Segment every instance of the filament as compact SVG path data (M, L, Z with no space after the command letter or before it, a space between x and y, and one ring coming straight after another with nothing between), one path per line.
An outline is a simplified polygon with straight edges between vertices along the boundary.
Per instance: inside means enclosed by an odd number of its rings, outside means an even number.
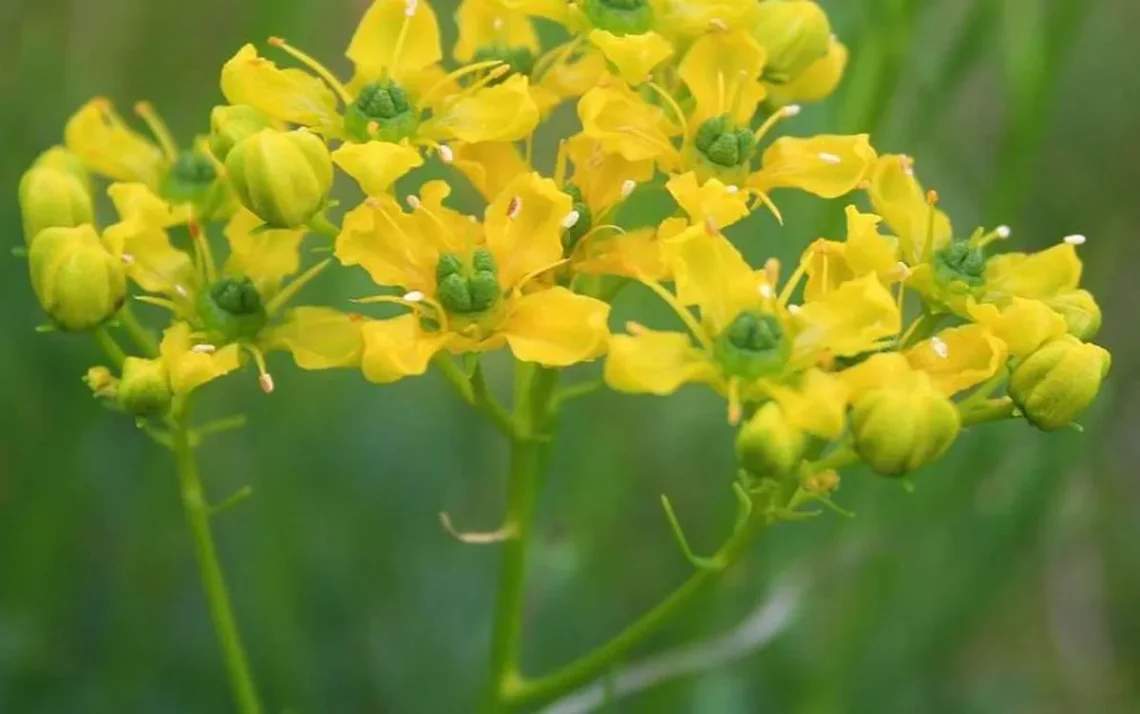
M140 101L134 105L135 112L145 123L158 142L166 159L171 162L176 161L178 152L177 146L169 129L150 102Z
M345 87L330 70L311 56L287 43L284 39L277 37L271 37L268 41L270 45L275 46L296 59L315 73L329 86L330 86L346 106L354 100Z

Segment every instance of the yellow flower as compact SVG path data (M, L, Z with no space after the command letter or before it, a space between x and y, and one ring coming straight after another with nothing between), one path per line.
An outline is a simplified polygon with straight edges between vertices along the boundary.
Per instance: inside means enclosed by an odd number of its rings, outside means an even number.
M560 191L552 180L530 173L518 176L488 207L481 223L472 221L442 204L450 189L442 181L427 182L409 214L388 196L374 197L349 213L336 243L336 257L346 265L361 265L378 285L395 286L407 291L403 298L379 297L373 301L401 303L413 312L394 318L368 321L363 328L363 371L368 380L387 382L424 372L433 356L443 350L458 354L492 350L507 345L518 359L550 366L564 366L598 357L606 349L608 305L561 287L547 287L535 278L563 261L562 225L573 204L570 196Z
M385 77L401 83L424 69L436 64L442 59L438 23L430 3L402 0L374 0L359 23L345 53L355 66L354 84L373 82Z
M168 164L161 148L128 127L109 100L100 97L91 100L76 112L67 123L65 130L65 142L69 150L81 159L88 169L116 181L141 182L151 186L157 186Z
M798 383L790 386L776 384L768 387L768 391L774 401L780 405L788 424L805 432L827 440L834 440L841 436L845 428L849 390L843 380L836 376L816 369L810 369L799 378Z
M246 44L229 60L224 64L221 73L221 90L229 104L250 106L277 120L324 130L330 130L340 125L337 96L324 81L299 68L280 69L270 60L259 56L254 44Z
M591 43L600 49L604 55L617 69L623 80L631 85L639 84L650 76L650 71L674 53L671 44L662 36L654 32L635 34L615 34L607 30L595 29L590 32L588 36Z
M524 49L534 56L540 49L539 39L533 23L525 13L505 7L499 0L462 0L456 13L456 22L459 32L453 53L456 60L467 63L484 57L476 57L480 51L489 48L500 48L506 50Z
M1044 343L1066 332L1066 321L1042 301L1013 296L1006 307L1000 308L992 303L980 303L972 298L968 301L967 312L975 322L988 328L1006 344L1011 357L1020 358L1034 351Z
M655 12L657 29L671 39L686 39L703 35L711 30L722 32L736 28L747 27L754 18L757 4L754 0L654 0L652 4Z
M502 193L517 176L529 172L530 168L516 145L510 142L486 142L473 144L460 144L455 147L453 165L462 172L486 200L490 201Z
M930 253L946 246L951 241L952 227L945 213L931 205L914 175L913 161L908 157L896 155L887 155L879 158L871 170L867 191L872 203L874 212L882 217L898 238L902 258L909 266L931 261Z
M974 324L947 329L908 350L906 356L912 367L929 375L934 388L945 396L949 397L983 383L995 376L1006 363L1008 352L1007 345L985 326Z
M578 103L578 113L585 135L598 144L604 152L617 154L631 162L654 160L668 172L678 165L679 155L670 138L680 131L662 108L644 102L638 94L623 86L602 86L589 90Z
M192 336L193 328L185 322L176 322L165 330L160 346L161 357L166 365L172 390L175 395L187 395L195 389L240 367L240 349L237 344L228 345L213 351L197 348L197 344Z
M711 221L713 226L721 228L734 224L747 216L749 211L746 201L746 194L735 187L728 187L716 178L711 178L699 185L696 175L693 171L674 177L667 182L666 188L680 207L690 218L693 223L704 223Z
M678 67L678 74L694 98L695 110L686 118L696 126L711 118L726 115L737 125L748 126L760 101L764 99L766 90L759 80L767 57L763 48L747 33L739 31L716 32L703 35L695 41Z
M763 154L761 169L751 176L748 183L749 187L764 194L775 188L796 188L824 198L837 198L854 190L865 178L876 162L876 152L870 147L868 134L849 136L823 135L806 138L783 137L775 141Z
M332 152L332 159L335 164L356 180L366 195L373 196L388 193L395 181L411 170L422 165L423 160L418 151L412 148L406 140L398 143L371 140L365 143L345 143Z
M808 300L816 299L833 290L843 283L870 273L876 274L885 285L890 285L902 277L898 263L897 242L878 233L879 216L862 213L852 205L846 208L847 236L844 243L820 239L808 247L806 271L808 278L804 293Z

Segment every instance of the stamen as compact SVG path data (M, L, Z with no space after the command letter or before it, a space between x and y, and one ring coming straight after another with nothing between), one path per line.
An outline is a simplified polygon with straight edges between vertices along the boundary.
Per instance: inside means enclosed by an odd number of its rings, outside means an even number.
M754 139L758 142L781 120L794 117L800 113L801 109L799 105L793 104L784 107L767 118L759 128L754 133Z
M176 284L173 288L175 293L179 296L183 298L188 298L189 294L186 288L180 284Z
M676 297L653 279L640 275L636 278L652 291L670 307L685 325L695 339L700 343L702 348L711 355L715 349L711 341L688 308L682 305Z
M808 250L804 255L800 262L781 292L778 299L778 304L782 306L786 306L790 300L792 294L805 274L812 251Z
M1079 246L1085 244L1087 240L1086 236L1079 234L1075 234L1064 237L1063 242L1072 246Z
M736 426L740 421L742 417L743 411L740 389L740 380L736 377L732 377L728 383L728 421L731 426Z
M420 104L424 106L432 106L436 100L433 95L438 91L449 86L465 76L498 66L507 66L500 60L487 60L468 65L453 71L439 80L420 96Z
M120 258L124 265L130 266L134 264L135 260L132 254L123 253Z
M758 292L761 297L769 301L774 295L774 291L771 285L767 283L763 283L758 286Z
M316 264L294 279L277 293L266 305L267 314L272 315L281 308L309 282L332 263L332 259L328 258Z
M912 271L906 263L899 261L895 267L895 271L900 280L906 280L912 275Z
M135 112L145 123L158 142L166 159L171 162L176 161L178 153L177 146L168 127L158 114L150 102L140 101L135 104L134 108Z
M926 201L929 207L928 216L927 231L922 259L926 261L930 261L933 254L934 244L934 229L936 214L936 205L939 199L938 192L931 190L926 193Z
M425 295L422 291L414 290L403 295L402 299L411 302L416 303L424 301Z
M636 190L637 184L633 179L626 179L621 183L620 195L622 200L628 199L631 194Z
M649 81L643 84L658 94L670 108L674 115L678 123L682 133L682 137L687 137L689 132L685 115L672 95L655 82Z
M440 512L439 516L442 527L447 533L458 541L465 544L486 545L505 541L514 538L517 532L513 523L507 523L497 530L488 532L460 532L455 528L446 512Z
M704 220L704 225L706 232L710 235L717 235L719 232L719 227L712 216L707 216Z
M492 22L492 26L495 31L500 31L504 25L504 20L500 17L495 17Z
M709 28L714 31L723 32L728 30L728 25L722 19L716 18L711 18L708 22Z
M252 344L244 343L241 346L250 354L254 361L259 374L258 379L260 387L265 394L269 394L273 392L275 387L274 381L267 368L264 355L260 348Z
M770 292L772 290L771 286L778 284L780 271L780 263L779 259L772 257L767 259L763 267Z
M943 359L949 358L949 348L945 341L936 336L931 338L931 347L937 356Z
M454 151L446 144L440 144L437 149L439 157L444 164L451 164L454 160Z
M634 336L640 336L648 333L649 329L637 322L631 320L625 323L625 328L628 333Z
M190 349L191 352L199 354L214 354L217 349L215 345L206 343L193 345Z
M727 185L725 189L727 194L735 194L739 192L739 187L735 185Z
M792 315L798 315L802 311L802 307L797 304L789 304L786 308L788 312Z
M566 179L567 167L569 159L568 154L567 141L563 139L559 141L554 174L553 176L555 183L560 189L564 187Z
M1011 228L1006 225L1001 225L994 231L997 238L1004 240L1009 238L1011 235Z
M418 0L405 0L405 9L404 11L405 17L412 18L416 13L418 5ZM501 20L497 20L501 26Z
M567 229L567 230L572 228L577 224L580 219L580 212L576 210L572 210L562 219L561 224L562 228Z
M842 163L842 158L836 154L825 152L819 153L819 158L823 161L830 164L838 164Z
M273 392L275 388L275 384L271 375L267 372L259 375L259 384L262 390L265 394L269 394Z
M516 194L510 200L507 207L507 218L513 220L518 216L522 208L522 198Z
M406 197L406 201L410 209L414 211L422 206L420 199L414 195L409 195Z
M322 64L306 53L288 44L282 37L270 37L267 42L288 54L318 75L327 85L331 87L345 105L351 104L353 100L351 95L335 75Z
M411 21L415 14L417 9L417 4L416 0L405 0L404 19L399 30L395 43L392 55L391 65L388 69L389 76L396 77L401 53L409 32Z

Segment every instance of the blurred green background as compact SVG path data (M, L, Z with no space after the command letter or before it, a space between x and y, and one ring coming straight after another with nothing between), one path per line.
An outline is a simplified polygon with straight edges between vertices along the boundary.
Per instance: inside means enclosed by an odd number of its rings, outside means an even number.
M614 677L612 712L733 714L1125 712L1140 711L1140 494L1133 460L1139 456L1135 311L1140 286L1126 266L1139 223L1140 129L1140 5L1133 0L823 0L838 33L853 49L854 61L840 93L786 126L789 132L869 130L878 149L913 154L925 184L939 189L962 234L978 223L1012 225L1017 248L1041 248L1069 233L1085 233L1086 284L1100 297L1107 320L1100 341L1114 351L1114 372L1084 430L1043 435L1020 423L974 430L943 461L917 475L913 492L858 470L845 473L839 501L858 514L778 527L714 593L629 659L634 671ZM250 428L214 439L201 452L207 487L216 500L249 483L256 495L215 522L250 655L270 712L471 712L483 674L498 550L456 543L441 530L436 513L446 509L462 529L492 529L501 517L505 447L434 375L379 389L352 372L301 374L276 355L277 392L266 398L248 371L208 391L201 414L248 413ZM100 357L89 340L32 331L41 320L21 259L0 256L0 658L0 713L229 712L230 698L184 527L169 455L91 399L79 376ZM548 670L595 646L653 603L690 572L670 536L657 497L669 493L694 542L710 551L728 530L732 508L729 430L719 400L693 389L666 401L601 393L569 407L543 499L529 578L525 662L528 673ZM217 69L244 42L279 34L344 70L342 50L365 2L300 0L6 0L0 4L0 196L0 226L9 246L22 243L15 195L18 176L39 151L60 140L64 120L89 96L105 93L126 111L140 97L154 101L183 141L205 128L208 108L219 101ZM830 226L843 206L781 197L788 225L780 231L765 217L735 235L753 256L790 255ZM360 275L337 270L305 297L340 305L369 290ZM642 658L696 641L704 648L646 662ZM549 711L567 714L597 707L581 697ZM631 293L620 310L636 311L640 297ZM491 375L505 385L504 363ZM435 3L444 18L454 4Z

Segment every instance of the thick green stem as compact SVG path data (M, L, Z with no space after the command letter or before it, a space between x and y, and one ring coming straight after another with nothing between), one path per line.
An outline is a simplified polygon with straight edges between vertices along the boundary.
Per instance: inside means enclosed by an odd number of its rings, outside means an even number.
M238 710L242 714L259 714L262 710L241 640L211 531L209 507L204 496L193 451L186 411L182 410L176 419L173 437L181 497L188 525L194 541L196 556L211 615L233 691Z
M120 369L125 361L125 354L114 338L103 325L94 329L92 333L97 344L112 363L113 368Z

